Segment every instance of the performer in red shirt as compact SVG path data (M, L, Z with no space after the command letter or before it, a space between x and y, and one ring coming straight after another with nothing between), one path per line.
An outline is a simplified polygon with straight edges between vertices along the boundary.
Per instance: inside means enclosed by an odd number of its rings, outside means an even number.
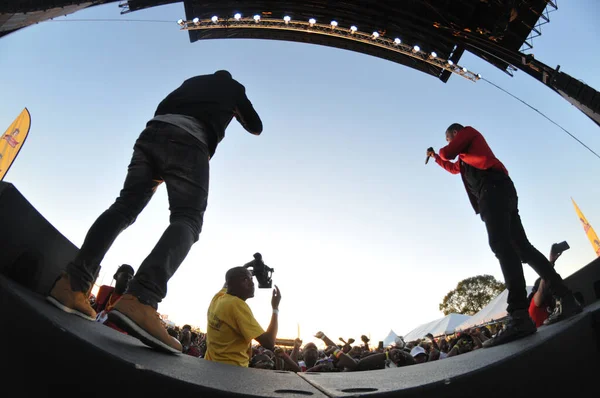
M446 131L446 139L449 144L439 150L439 156L431 147L427 151L427 156L434 158L439 165L452 174L460 174L475 213L480 215L486 226L490 246L499 261L508 291L507 308L509 320L506 330L494 338L485 341L483 347L489 347L506 343L534 333L537 329L528 312L528 301L522 263L528 263L546 282L551 292L556 298L556 309L543 324L549 324L559 321L582 311L581 306L545 256L538 251L528 240L519 216L517 192L506 168L491 150L482 134L473 128L454 123ZM459 161L450 162L458 156Z

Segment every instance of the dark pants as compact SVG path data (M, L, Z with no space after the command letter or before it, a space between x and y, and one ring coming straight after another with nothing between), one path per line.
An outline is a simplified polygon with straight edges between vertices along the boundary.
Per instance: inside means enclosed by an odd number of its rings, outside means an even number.
M165 231L152 251L142 263L134 277L130 282L127 292L133 294L142 302L157 308L158 303L167 295L167 283L185 258L193 244L198 240L202 227L204 214L207 204L209 185L209 157L207 148L187 132L169 124L158 122L151 122L135 142L133 154L123 188L114 204L99 217L91 227L77 256L67 267L67 273L71 276L73 289L85 291L94 281L96 273L104 256L120 233L133 223L152 197L159 184L164 181L167 189L170 211L170 224Z
M482 189L479 201L480 212L487 229L490 247L498 259L504 276L506 286L508 290L507 311L510 315L517 310L527 310L529 306L522 263L528 263L536 272L539 276L546 280L551 292L558 297L566 295L569 291L549 260L530 243L522 225L518 210L518 197L512 181L508 180L501 183L488 183Z

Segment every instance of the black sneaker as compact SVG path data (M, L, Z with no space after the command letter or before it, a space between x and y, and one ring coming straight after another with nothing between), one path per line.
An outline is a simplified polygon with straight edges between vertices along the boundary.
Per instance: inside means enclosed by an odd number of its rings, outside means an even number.
M527 312L524 314L520 314L516 316L511 316L506 328L495 337L485 341L482 344L484 348L487 348L503 344L523 338L536 332L537 328Z
M573 294L569 294L564 297L556 299L556 305L554 310L544 322L544 325L549 325L563 320L582 312L582 307Z

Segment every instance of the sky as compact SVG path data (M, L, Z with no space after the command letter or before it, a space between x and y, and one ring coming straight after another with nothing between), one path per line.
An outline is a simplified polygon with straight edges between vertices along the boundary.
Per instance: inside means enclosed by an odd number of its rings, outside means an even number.
M564 278L596 258L576 215L570 197L574 198L593 227L600 228L599 186L597 179L600 160L539 114L484 81L474 83L454 75L446 85L434 77L392 62L343 50L301 43L240 39L206 40L193 43L174 21L185 17L182 3L121 15L115 2L26 28L0 39L0 124L9 125L25 106L31 112L32 126L24 148L6 176L49 222L79 248L94 219L113 203L122 186L135 141L162 98L191 76L227 69L242 83L264 123L264 134L254 137L233 121L211 162L211 187L202 235L168 285L168 295L158 309L179 325L188 323L205 330L207 307L213 295L222 287L226 270L247 263L257 251L274 271L273 280L281 289L279 337L309 340L320 329L335 339L369 335L373 341L382 340L391 329L402 336L419 325L444 316L437 307L460 280L487 273L503 281L499 264L488 246L485 227L471 207L459 176L451 175L432 162L424 164L426 148L445 146L444 130L454 121L477 128L509 171L518 191L520 213L530 241L545 255L553 243L566 240L571 247L557 262L557 270ZM600 2L585 0L562 3L533 45L534 57L600 90L599 53L593 50L600 35ZM599 153L600 139L598 126L560 96L521 71L511 77L469 53L459 62L539 109ZM128 263L137 269L169 223L167 196L163 185L133 225L121 234L104 259L98 283L109 284L118 265ZM265 330L271 314L269 289L258 289L248 303ZM173 23L81 22L76 19L159 19ZM537 275L525 264L526 282L532 285Z

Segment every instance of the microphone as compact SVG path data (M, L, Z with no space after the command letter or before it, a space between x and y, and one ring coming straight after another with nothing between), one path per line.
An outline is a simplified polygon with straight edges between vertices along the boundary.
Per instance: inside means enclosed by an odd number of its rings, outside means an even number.
M427 164L430 158L430 157L428 154L426 157L425 164ZM430 147L426 150L429 152L430 151L434 151L432 147Z

